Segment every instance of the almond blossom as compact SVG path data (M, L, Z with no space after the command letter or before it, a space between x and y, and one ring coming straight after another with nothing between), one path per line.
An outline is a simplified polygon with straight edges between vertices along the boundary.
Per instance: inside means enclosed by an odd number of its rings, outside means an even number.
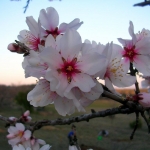
M22 66L25 72L25 76L26 78L32 76L37 78L44 77L45 77L45 72L48 68L48 67L47 63L42 61L40 57L40 54L43 49L41 48L44 46L40 45L39 46L39 50L37 51L30 51L30 54L24 58L24 61L22 62ZM51 36L53 35L49 35L47 38L48 43L46 42L45 41L45 46L46 48L48 44L49 45L55 48L57 44L57 43L61 38L62 36L60 35L56 37L56 42L55 39Z
M105 57L101 55L96 52L85 53L85 55L81 54L82 49L82 45L81 38L77 31L73 30L67 30L67 31L62 37L57 44L57 45L56 49L50 46L43 49L40 56L43 61L46 62L49 68L46 72L45 79L49 81L50 81L50 87L51 91L55 91L56 93L62 97L63 97L66 92L66 96L68 94L73 87L77 87L83 92L90 92L91 88L95 86L96 84L93 79L92 76L101 70L105 67L106 61ZM99 64L103 64L104 65L99 65Z
M24 43L27 47L31 49L31 50L38 51L38 46L41 42L41 34L42 30L40 22L37 23L33 17L31 16L26 18L26 22L30 30L31 31L25 30L20 31L20 35L18 35L18 40L19 38L20 42Z
M24 141L29 140L29 139L31 136L31 131L29 130L25 130L25 126L21 123L16 123L15 126L10 126L8 129L9 134L7 136L8 140L9 138L8 143L13 146L19 143Z
M46 71L48 67L47 64L42 61L41 60L39 56L40 52L30 51L30 55L29 55L25 57L23 63L22 61L22 66L25 72L25 77L28 78L26 77L30 77L32 76L37 78L44 77L45 75L45 71Z
M144 74L145 75L149 75L150 73L149 61L149 57L146 55L150 54L150 38L148 37L143 38L139 38L135 35L134 31L134 27L132 22L130 20L129 33L132 38L131 40L127 40L119 38L118 37L119 42L123 45L124 49L123 51L122 49L122 56L124 59L124 64L127 63L129 64L130 62L134 64L132 65L140 72Z
M108 43L105 47L101 53L106 56L106 57L108 60L106 68L103 69L102 74L101 72L97 74L100 79L104 79L105 80L105 84L107 88L114 93L118 94L115 90L113 86L114 85L118 87L126 87L130 86L134 84L136 80L136 78L127 74L129 69L129 64L124 64L123 59L122 61L121 50L122 50L121 46L120 46L116 44L111 43L111 44Z
M76 99L76 101L74 101L74 102L77 108L78 106L79 105L83 105L81 106L86 107L92 103L96 100L100 98L101 94L103 93L103 89L101 85L97 80L96 78L95 80L96 86L93 87L90 91L91 92L83 92L78 88L76 87L72 88L71 92L70 93L71 99L73 96L75 100ZM77 100L79 100L79 104L78 101Z
M59 23L59 16L56 10L52 7L48 7L46 10L46 12L43 8L40 12L39 19L41 23L42 27L46 30L43 32L43 36L46 36L50 34L55 38L60 34L65 33L67 29L72 29L77 30L83 23L82 21L81 23L79 19L75 19L71 22L69 24L65 23L60 24L60 25L58 28Z
M33 119L28 115L30 115L30 111L28 109L26 112L25 111L21 117L21 120L25 122L29 122Z
M59 96L56 92L50 90L50 82L44 79L40 79L39 81L33 90L28 93L27 98L27 99L30 103L32 105L35 107L41 107L45 106L49 104L54 104L55 108L60 115L65 116L66 114L70 115L70 114L74 113L75 109L74 101L72 100L67 99L69 98ZM80 111L84 111L85 110L81 107L83 106L78 106L78 110Z

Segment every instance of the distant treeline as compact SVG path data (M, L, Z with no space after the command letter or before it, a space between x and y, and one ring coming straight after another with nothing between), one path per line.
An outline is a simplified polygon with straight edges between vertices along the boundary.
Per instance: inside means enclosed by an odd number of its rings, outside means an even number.
M29 91L33 89L35 85L23 85L17 86L13 85L9 86L5 85L0 85L0 107L7 106L11 106L15 99L16 95L20 92L25 92Z
M9 86L5 85L0 85L0 107L6 106L10 106L14 103L16 95L20 92L25 92L30 91L36 86L33 84L31 85L18 85L20 86L13 85ZM134 93L134 89L116 89L117 91L125 96L126 95L134 95L135 91ZM140 89L141 92L147 92L147 89Z

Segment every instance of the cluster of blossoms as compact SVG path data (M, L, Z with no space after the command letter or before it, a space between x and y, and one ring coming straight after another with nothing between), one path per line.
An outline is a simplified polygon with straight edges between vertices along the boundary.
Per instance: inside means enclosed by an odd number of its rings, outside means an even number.
M8 133L10 133L7 135L8 141L8 143L12 146L13 150L48 150L50 149L50 145L46 144L44 140L38 139L36 139L36 138L32 136L32 134L30 130L26 129L23 123L29 122L30 122L32 118L28 115L30 115L30 113L31 112L27 111L18 119L14 117L9 117L9 120L13 122L14 122L15 125L14 126L10 126L8 129ZM17 121L22 122L22 123L17 123ZM41 147L40 149L40 145L44 145Z
M127 87L133 85L136 81L136 77L130 75L130 63L141 73L146 76L150 75L150 60L149 56L150 52L150 37L149 31L144 29L140 32L136 34L134 32L134 27L132 22L130 20L129 33L132 39L127 39L117 38L122 45L122 46L115 44L112 42L105 45L93 41L92 43L88 40L82 41L81 37L77 30L82 24L78 18L69 23L61 23L59 26L59 16L57 12L54 8L50 7L45 10L41 9L38 21L37 23L33 17L27 17L26 20L29 30L22 30L18 36L19 41L30 49L28 53L25 53L25 57L22 65L25 72L25 77L37 77L38 82L34 89L28 93L27 100L35 107L42 107L53 103L59 114L63 116L73 114L76 108L79 111L85 111L84 107L90 105L94 100L98 99L103 92L103 89L101 85L98 81L99 78L105 81L105 85L112 93L119 94L115 90L113 86L114 85L118 87ZM8 49L13 52L21 53L25 52L16 44L12 43L8 45ZM140 100L144 102L144 99Z

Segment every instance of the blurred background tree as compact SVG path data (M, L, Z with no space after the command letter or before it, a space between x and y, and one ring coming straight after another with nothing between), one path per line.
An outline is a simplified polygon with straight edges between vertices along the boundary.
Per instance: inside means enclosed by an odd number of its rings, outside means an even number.
M15 99L17 104L21 106L26 110L30 110L30 112L33 112L33 106L31 105L30 104L27 100L27 95L29 91L25 91L27 92L20 92L16 95Z

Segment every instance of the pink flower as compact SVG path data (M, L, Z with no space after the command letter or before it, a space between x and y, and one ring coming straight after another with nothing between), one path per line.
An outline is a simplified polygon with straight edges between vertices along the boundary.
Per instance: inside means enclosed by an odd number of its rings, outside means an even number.
M65 116L66 114L70 115L70 114L74 113L75 110L74 101L69 99L68 98L59 96L56 92L50 90L50 82L44 79L40 79L39 81L33 90L28 93L27 98L27 99L30 103L32 105L35 107L40 107L38 106L42 107L45 106L49 104L54 104L55 108L60 115Z
M25 76L26 78L32 76L37 78L44 77L45 75L45 71L46 71L48 67L47 64L42 61L41 60L39 56L40 52L30 51L30 55L29 55L25 57L23 63L22 61L22 66L25 71Z
M13 146L19 143L29 139L31 136L31 131L27 130L25 130L25 126L21 123L16 123L16 125L14 126L10 126L8 129L9 134L7 136L8 140L9 138L8 143Z
M86 92L90 92L91 88L95 86L96 84L93 79L94 75L105 67L105 63L106 61L105 57L101 55L96 52L92 52L81 54L83 44L82 46L81 38L77 31L73 30L68 30L62 37L57 44L57 45L56 49L50 46L46 48L43 48L43 51L42 51L40 56L43 61L46 62L49 68L46 72L45 77L46 80L50 81L50 87L51 91L55 91L56 93L62 97L64 96L64 93L69 93L72 88L74 87L78 87L81 91ZM99 65L99 64L103 64L104 65Z
M130 62L134 64L132 65L140 72L144 74L145 75L149 75L150 73L149 63L149 59L148 54L150 54L150 38L148 37L141 38L137 37L134 33L134 27L132 22L130 20L129 33L132 38L131 40L127 40L119 38L118 37L119 42L123 45L124 49L122 52L122 55L124 59L124 64L127 63L129 64Z
M109 43L104 47L102 46L100 47L104 49L102 50L101 51L101 52L105 57L106 55L107 61L108 59L106 67L99 73L96 75L101 78L99 79L103 79L105 80L105 84L108 89L114 93L118 94L115 90L113 86L114 85L118 87L126 87L130 86L134 84L136 80L136 78L127 74L129 69L129 64L124 64L123 60L122 62L121 50L122 50L121 46L120 46L116 44L111 43L110 45Z
M41 40L40 34L41 34L42 29L39 22L37 23L31 15L30 17L28 17L26 18L26 22L29 27L30 31L26 30L24 30L20 31L20 35L18 35L18 40L19 38L20 42L24 43L27 47L31 49L31 50L38 51L38 45L40 44Z
M55 38L60 34L65 33L67 29L72 29L76 30L81 26L83 22L82 21L81 23L79 19L75 19L71 22L69 24L65 23L60 24L60 25L58 28L59 22L59 16L56 10L52 7L48 7L46 10L46 12L43 8L40 12L39 19L43 28L46 30L43 33L43 37L44 35L46 36L50 34Z
M30 115L30 111L28 110L25 112L24 113L21 117L21 120L25 122L29 122L33 119L28 115Z

